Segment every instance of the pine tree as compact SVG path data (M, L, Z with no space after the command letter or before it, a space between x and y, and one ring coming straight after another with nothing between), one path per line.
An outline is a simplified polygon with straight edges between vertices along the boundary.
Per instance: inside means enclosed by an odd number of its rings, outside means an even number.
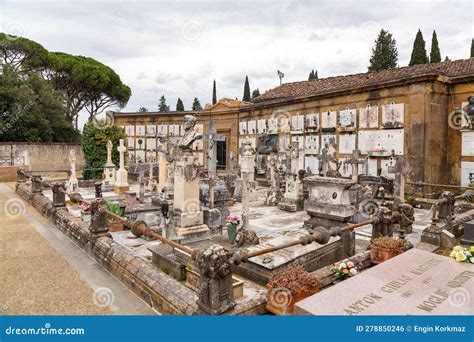
M441 56L439 47L437 37L436 31L433 31L432 38L431 46L430 59L430 63L436 63L441 62Z
M194 111L202 111L203 108L202 107L200 103L200 102L197 97L195 97L193 102L192 109Z
M424 64L429 63L429 61L426 50L425 45L425 43L421 30L419 29L416 35L416 37L414 41L413 48L410 61L408 66L411 66L419 64Z
M244 91L242 100L245 101L249 102L251 99L250 88L248 78L248 76L246 76L245 81L244 87Z
M138 112L148 112L148 109L145 107L140 107L138 110Z
M397 67L398 59L398 53L396 45L396 40L392 38L392 34L382 29L379 34L375 41L375 45L372 49L372 55L370 59L370 64L367 71L376 71L394 68ZM317 72L316 75L317 78Z
M170 107L166 104L166 99L164 95L163 94L159 101L159 105L158 110L160 112L168 112L170 111Z
M315 70L314 75L314 80L318 80L319 79L318 76L318 72L319 71Z
M312 70L309 75L308 80L309 81L313 80L314 78L314 70Z
M472 39L471 44L471 48L470 57L473 58L474 56L474 39Z
M183 101L179 98L178 97L176 107L176 111L183 111L185 110L184 107Z
M213 84L213 88L212 103L213 105L217 103L217 99L216 86L216 81L214 80Z
M258 88L254 90L253 89L252 95L252 99L256 98L256 97L260 96L260 92Z

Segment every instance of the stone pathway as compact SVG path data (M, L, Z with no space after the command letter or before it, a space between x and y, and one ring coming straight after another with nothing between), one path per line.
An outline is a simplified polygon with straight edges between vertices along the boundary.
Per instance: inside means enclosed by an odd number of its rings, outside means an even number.
M61 232L55 228L33 208L17 196L7 184L0 182L0 315L98 315L157 314L152 309L115 278L106 271L93 259L71 241Z

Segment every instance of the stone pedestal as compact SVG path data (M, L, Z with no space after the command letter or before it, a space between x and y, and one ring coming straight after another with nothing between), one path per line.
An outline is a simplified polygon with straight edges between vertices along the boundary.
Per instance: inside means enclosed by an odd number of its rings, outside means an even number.
M193 242L209 238L210 234L210 230L203 222L203 213L200 209L199 192L199 171L197 165L197 159L191 151L184 151L182 157L176 162L174 186L174 208L176 215L176 222L177 224L176 233L183 238L183 243Z
M357 212L357 208L353 205L353 201L357 196L352 186L356 184L356 181L346 179L338 178L315 176L309 176L302 181L307 185L309 192L309 198L304 201L304 208L311 217L306 223L316 226L320 225L328 228L332 225L345 225Z

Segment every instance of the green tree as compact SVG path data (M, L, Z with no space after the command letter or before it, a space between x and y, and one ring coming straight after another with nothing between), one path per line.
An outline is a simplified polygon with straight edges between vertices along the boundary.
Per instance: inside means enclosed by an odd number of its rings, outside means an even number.
M126 138L124 131L121 127L114 125L110 126L105 123L87 122L84 127L82 138L82 149L84 154L85 164L85 169L83 175L85 179L100 179L102 176L102 171L107 159L107 149L106 145L109 140L113 143L112 156L113 161L117 166L119 163L119 153L117 150L117 146L119 146L119 140Z
M200 103L200 102L197 97L195 97L192 105L192 110L195 111L202 111L203 109Z
M176 111L183 111L185 110L184 107L183 101L179 98L178 98L176 106Z
M472 39L471 42L471 48L470 57L473 58L474 56L474 39Z
M217 99L216 86L216 82L214 79L213 84L213 88L212 103L213 105L217 103Z
M50 56L48 51L41 45L35 42L25 38L0 33L0 64L10 64L13 70L27 73L44 70L50 63Z
M444 61L447 62L452 60L447 56L446 56Z
M367 71L376 71L394 68L397 67L398 59L398 53L396 45L396 41L388 31L382 29L379 34L375 41L375 45L372 49L372 55L369 62L370 64Z
M246 76L244 86L244 91L242 100L247 102L251 100L250 88L249 83L248 76Z
M419 64L425 64L429 63L429 61L426 50L425 46L425 42L421 31L420 28L417 33L415 38L411 55L411 60L410 58L409 66L411 66Z
M252 100L256 98L261 95L259 90L258 88L252 91Z
M9 64L5 64L0 75L0 141L35 142L78 142L80 139L79 131L75 130L71 122L64 117L64 107L55 91L47 81L42 78L39 74L33 74L27 77L23 74L19 73L17 68Z
M170 111L170 107L166 104L166 99L164 95L161 95L163 96L159 99L159 103L158 110L160 112L168 112Z
M430 63L436 63L441 62L441 55L438 42L436 31L434 29L432 36L431 48L430 57Z
M318 71L313 69L310 73L308 79L308 81L315 80L319 79L318 78Z
M148 112L148 109L145 107L140 107L138 110L138 112Z

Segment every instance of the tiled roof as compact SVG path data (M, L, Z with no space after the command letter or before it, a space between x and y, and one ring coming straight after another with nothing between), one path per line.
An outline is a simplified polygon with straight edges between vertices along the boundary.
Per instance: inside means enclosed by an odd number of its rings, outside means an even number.
M317 80L285 83L277 87L266 92L252 101L255 104L289 99L293 98L315 96L329 94L334 92L355 89L368 86L375 86L394 81L402 80L424 75L443 75L448 77L469 76L474 76L474 58L469 59L444 62L403 67L379 71L326 78Z

